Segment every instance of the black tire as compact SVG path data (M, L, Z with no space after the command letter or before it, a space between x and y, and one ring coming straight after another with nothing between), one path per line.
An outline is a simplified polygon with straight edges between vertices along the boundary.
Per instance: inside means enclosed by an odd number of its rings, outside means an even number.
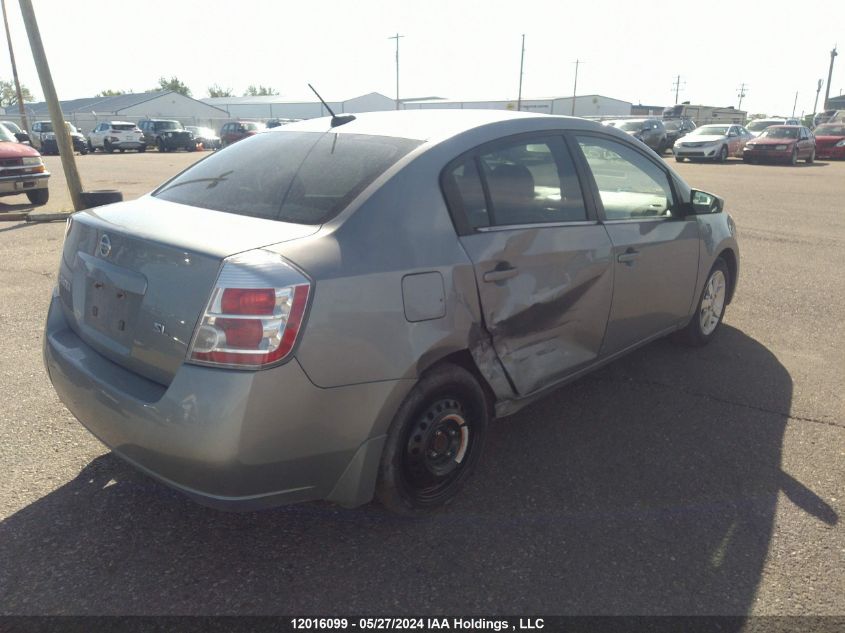
M720 150L718 157L718 162L723 163L727 162L729 152L728 151L728 147L723 145Z
M30 203L37 206L41 206L45 204L49 201L49 189L45 188L28 191L26 193Z
M812 149L810 153L806 159L805 160L806 164L813 164L815 159L815 149Z
M197 145L195 144L190 144L185 147L186 151L191 152L197 151Z
M679 156L675 156L675 161L680 163L684 162L684 158Z
M87 209L123 201L123 195L120 191L114 190L91 190L81 192L82 201Z
M88 152L92 154L95 153L95 149L93 145L90 140L87 142Z
M694 347L700 347L709 343L715 336L721 326L727 304L727 300L732 281L730 277L730 272L725 260L720 257L716 260L707 277L694 313L688 325L677 333L677 339L684 344ZM722 304L714 326L710 320L707 328L703 327L702 322L706 317L704 313L706 309L705 302L708 297L708 292L711 288L711 281L723 284L722 293ZM721 273L721 282L717 277Z
M797 148L798 147L794 148L790 157L789 164L795 166L793 165L797 165L798 159L798 152Z
M402 403L391 424L379 467L376 496L383 506L395 513L408 516L421 516L438 509L451 502L474 470L483 447L490 411L484 391L473 375L463 368L451 364L441 366L424 375Z
M139 153L143 153L146 152L146 145L142 145L138 150Z
M162 139L158 138L156 142L157 150L162 153L166 152L166 148Z
M104 145L103 147L105 152L110 153L110 154L114 152L114 148L108 140L104 140Z

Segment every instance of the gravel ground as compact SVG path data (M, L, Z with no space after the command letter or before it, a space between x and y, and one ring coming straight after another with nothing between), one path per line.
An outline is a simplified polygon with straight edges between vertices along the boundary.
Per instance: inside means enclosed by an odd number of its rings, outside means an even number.
M124 465L88 434L58 401L41 366L40 337L63 239L63 224L0 223L0 380L3 392L0 424L0 611L5 614L412 614L739 614L796 615L845 613L845 489L845 328L845 163L821 162L809 167L753 166L732 161L725 165L673 164L693 186L723 195L738 224L742 259L739 288L717 342L702 350L688 350L660 340L494 425L479 472L463 494L444 512L421 522L397 519L373 505L349 511L318 502L250 514L226 514L200 507ZM200 157L199 153L77 157L87 188L119 188L132 199ZM57 159L49 157L53 196L48 211L69 208Z

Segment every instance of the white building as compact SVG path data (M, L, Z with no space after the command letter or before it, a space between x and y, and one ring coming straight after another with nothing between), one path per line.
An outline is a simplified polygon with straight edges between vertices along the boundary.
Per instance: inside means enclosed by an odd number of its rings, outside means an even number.
M134 122L147 118L161 118L178 120L185 125L194 125L207 126L217 129L229 116L226 111L173 91L155 91L142 93L133 93L110 97L93 97L62 101L60 103L65 118L86 133L91 131L100 121L119 120ZM46 102L24 104L29 123L50 118ZM17 106L6 107L5 117L19 123L19 114Z
M201 99L204 103L226 111L231 118L245 120L256 119L263 120L275 118L300 119L316 118L330 114L316 97L312 94L298 96L284 95L233 97L218 97ZM330 98L323 95L330 107L337 113L353 113L394 110L396 106L394 100L379 93L373 92L363 95L345 99Z
M520 109L524 111L560 115L572 115L581 117L626 116L631 114L632 103L600 95L580 95L575 98L574 114L572 109L573 97L557 97L541 99L522 99ZM459 109L492 109L517 110L518 104L516 99L501 100L469 101L436 99L403 100L402 105L403 109L421 109L436 108Z

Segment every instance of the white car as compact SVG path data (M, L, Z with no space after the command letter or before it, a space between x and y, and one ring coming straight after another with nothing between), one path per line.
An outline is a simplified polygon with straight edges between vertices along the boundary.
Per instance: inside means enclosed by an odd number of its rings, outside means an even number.
M754 138L753 134L741 125L733 124L711 124L699 127L676 141L673 146L673 153L677 162L682 162L686 159L695 160L712 160L724 162L731 156L741 159L746 142Z
M110 153L114 151L135 150L143 153L146 149L146 144L144 140L142 131L134 123L119 121L100 122L88 136L88 148L92 153L97 149Z

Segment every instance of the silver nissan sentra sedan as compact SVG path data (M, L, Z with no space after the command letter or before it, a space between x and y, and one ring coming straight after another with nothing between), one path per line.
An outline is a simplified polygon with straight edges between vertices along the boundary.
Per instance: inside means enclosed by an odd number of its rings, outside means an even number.
M207 157L141 199L76 213L70 218L44 340L44 361L59 398L97 438L134 466L205 504L232 509L251 509L320 498L355 507L377 497L388 509L405 514L422 514L451 501L476 466L490 421L513 412L543 394L657 338L671 335L697 347L713 339L736 287L739 263L735 226L719 197L692 189L655 154L623 132L581 119L498 111L443 110L371 113L303 121L263 132Z

